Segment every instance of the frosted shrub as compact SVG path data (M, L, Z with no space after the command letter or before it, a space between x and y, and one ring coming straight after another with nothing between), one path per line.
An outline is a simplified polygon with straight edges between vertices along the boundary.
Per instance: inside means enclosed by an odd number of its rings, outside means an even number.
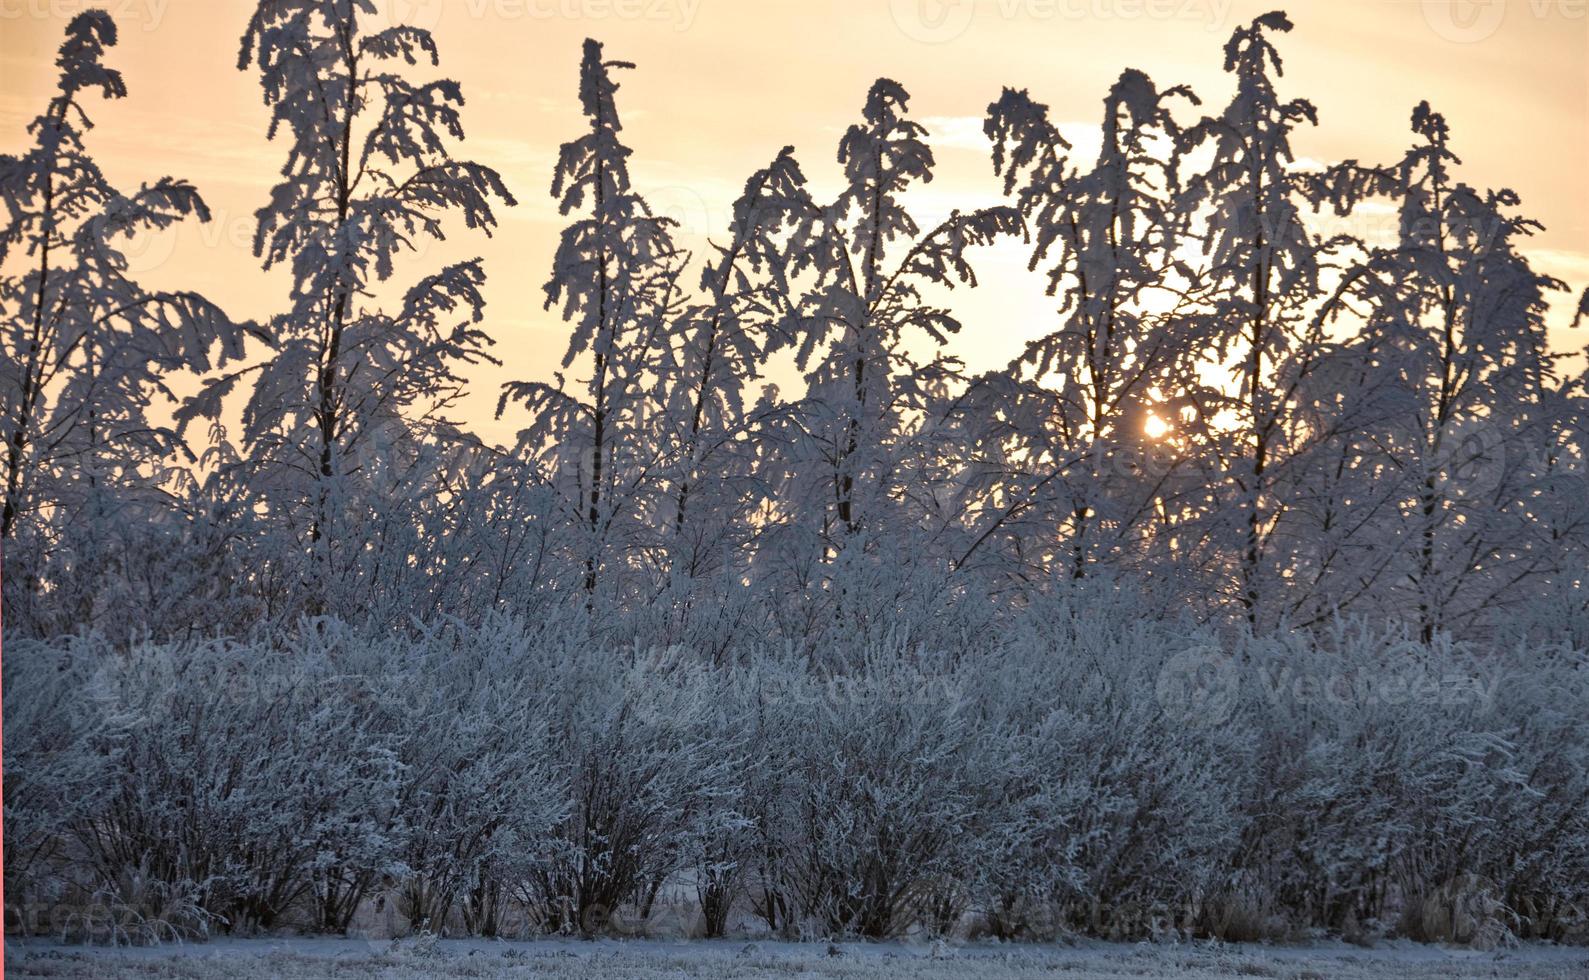
M7 909L29 918L38 906L61 899L66 882L62 880L65 836L94 817L110 790L112 774L121 760L121 735L132 718L114 710L95 674L104 651L86 640L66 639L53 643L6 638L3 660L4 714L4 836Z
M1256 775L1243 848L1234 867L1255 871L1299 920L1341 929L1374 919L1419 935L1430 914L1450 916L1452 902L1471 902L1478 892L1493 894L1496 913L1508 908L1507 926L1547 932L1562 928L1584 861L1586 669L1581 652L1526 649L1502 656L1438 641L1430 646L1412 642L1401 632L1339 623L1310 642L1298 637L1253 644L1249 652L1264 689L1244 701L1256 730ZM1449 931L1426 938L1468 940Z
M378 874L400 881L404 908L414 929L447 932L454 917L468 934L495 935L501 930L515 886L544 849L552 824L563 813L564 786L553 771L546 723L548 704L545 682L525 648L530 639L519 627L493 621L475 630L451 625L435 627L405 643L349 642L347 667L359 677L364 723L395 755L402 773L385 808L395 850L391 861L343 861L317 868L317 893L324 928L342 932Z
M1501 829L1483 870L1498 886L1500 897L1522 935L1558 939L1589 938L1589 658L1580 650L1563 645L1540 647L1521 645L1496 660L1500 672L1493 706L1499 729L1515 744L1513 768L1525 781L1509 785L1491 801L1489 816Z
M815 920L827 934L891 935L910 925L906 911L935 895L946 881L965 881L972 868L967 848L978 809L978 787L988 770L987 739L978 729L975 706L962 692L964 680L943 656L891 646L867 648L848 668L808 672L798 663L789 666L766 700L767 725L785 737L764 742L771 752L770 768L784 776L782 796L766 801L757 815L776 843L771 873L784 912Z
M113 884L125 868L146 866L149 877L173 887L192 887L199 907L230 929L269 928L296 903L310 896L313 871L330 863L377 867L391 859L396 838L391 835L393 791L403 771L388 741L365 727L360 680L339 672L335 647L307 630L297 651L219 642L135 647L127 656L99 655L118 710L135 718L120 740L122 755L113 791L96 819L75 827L77 842L98 879Z
M1064 928L1133 938L1150 932L1157 921L1188 926L1194 901L1223 864L1237 833L1245 741L1238 730L1166 713L1158 698L1157 679L1168 658L1196 645L1197 637L1133 616L1117 597L1096 593L1034 609L1034 620L1049 627L1014 638L980 674L982 710L1011 735L998 768L997 818L987 828L981 894L988 926L995 934L1022 935Z
M583 933L653 931L656 911L694 893L687 933L726 934L750 912L774 932L795 937L941 935L974 925L1006 939L1056 936L1269 938L1307 927L1484 944L1515 934L1569 939L1583 933L1589 853L1589 661L1572 646L1484 648L1414 640L1403 630L1342 621L1308 634L1227 637L1141 615L1129 594L1104 581L1068 586L979 633L952 627L972 612L871 599L867 642L771 645L725 626L724 611L752 612L739 601L636 621L613 617L598 640L581 608L522 621L444 622L383 636L322 619L252 642L137 643L124 652L94 636L6 645L7 886L25 904L68 902L75 934L155 937L290 927L343 933L367 899L386 894L414 931L494 935L531 928ZM1189 662L1209 666L1224 698L1188 702L1165 680ZM683 623L702 648L650 646L632 635ZM934 622L947 642L929 645Z
M645 919L661 885L696 851L698 841L735 817L722 804L731 797L730 776L740 764L737 733L710 725L709 705L717 690L710 672L680 649L605 649L553 643L538 652L532 666L547 689L548 760L567 793L565 813L551 832L551 856L530 871L524 895L551 930L595 934L632 913Z
M752 815L767 816L777 804L786 785L785 753L778 752L775 745L792 735L767 711L769 694L778 689L779 669L757 661L748 667L721 670L714 682L715 694L703 707L703 722L711 731L735 733L739 762L727 774L716 802L716 816L692 842L687 874L691 878L700 914L699 931L707 939L727 935L733 911L749 889L755 873L766 870L766 859L777 851L771 821L752 819ZM763 874L759 896L752 898L752 906L766 908L769 891Z
M824 585L789 594L776 604L761 603L777 646L826 670L844 670L860 652L873 647L912 651L922 648L961 655L994 649L1001 641L1000 606L966 586L939 563L918 560L932 545L926 538L903 532L899 537L868 542L867 548L842 552L820 567Z

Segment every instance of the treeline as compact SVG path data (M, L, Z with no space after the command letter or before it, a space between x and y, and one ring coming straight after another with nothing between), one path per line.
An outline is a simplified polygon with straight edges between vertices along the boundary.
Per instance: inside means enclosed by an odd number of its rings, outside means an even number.
M812 621L843 615L848 575L888 570L915 587L1012 606L1070 579L1129 580L1156 613L1269 629L1315 627L1343 612L1474 638L1520 620L1581 618L1585 524L1583 377L1564 376L1546 338L1547 296L1564 286L1532 270L1522 251L1537 224L1519 213L1516 193L1464 185L1444 118L1417 105L1402 158L1305 170L1292 162L1291 137L1316 122L1313 106L1281 92L1280 12L1235 30L1223 52L1236 93L1210 113L1193 93L1126 70L1106 92L1097 157L1073 153L1044 104L1006 89L985 119L993 170L1010 202L920 228L904 202L933 173L934 157L900 83L879 79L837 150L845 187L835 201L815 200L791 147L752 176L709 255L686 255L634 186L617 103L619 63L587 41L577 87L588 128L561 148L551 189L568 220L544 294L573 329L563 376L508 385L498 412L526 422L516 446L487 446L451 415L472 366L492 359L480 260L453 263L414 283L396 282L397 259L458 223L489 234L513 196L497 171L454 154L464 135L460 85L432 75L439 56L429 33L408 26L373 28L369 0L274 0L260 4L244 35L239 66L260 76L273 140L287 148L280 182L259 209L255 253L293 278L282 312L261 323L237 322L197 294L149 291L126 273L125 236L209 213L192 185L167 177L129 192L112 187L87 154L88 108L128 91L105 57L117 34L106 13L73 19L59 57L60 90L31 127L34 146L0 162L6 217L3 250L6 632L21 637L99 628L122 638L227 634L322 614L387 626L520 611L548 597L607 618L641 606L669 609L668 644L726 607L757 631L798 637ZM978 247L1006 239L1026 248L1054 298L1053 327L1004 370L971 377L948 351L975 338L945 305L951 288L975 288ZM778 392L761 383L768 358L793 355L806 390ZM174 428L154 409L178 376L198 374L176 407Z

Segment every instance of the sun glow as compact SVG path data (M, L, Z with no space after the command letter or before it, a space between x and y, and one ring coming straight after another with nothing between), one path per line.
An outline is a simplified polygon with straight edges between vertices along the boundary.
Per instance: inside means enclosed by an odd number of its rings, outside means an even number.
M1155 440L1161 439L1168 435L1171 430L1169 423L1157 416L1149 414L1144 423L1144 431L1148 438Z

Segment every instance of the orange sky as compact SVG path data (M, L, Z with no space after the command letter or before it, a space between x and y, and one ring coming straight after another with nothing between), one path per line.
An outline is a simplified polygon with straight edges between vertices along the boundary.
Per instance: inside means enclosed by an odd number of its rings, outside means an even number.
M637 61L618 95L636 183L657 209L682 221L684 244L700 250L707 232L720 236L745 177L791 143L821 197L837 190L836 144L877 75L890 75L911 90L913 114L930 127L939 164L936 180L911 198L923 225L951 210L994 202L999 191L980 132L980 117L1003 85L1028 88L1084 142L1107 88L1124 66L1142 68L1161 85L1190 83L1212 110L1230 96L1220 48L1232 28L1277 5L1275 0L546 0L378 0L388 16L432 28L440 45L443 73L461 80L467 98L465 154L500 170L521 204L505 211L495 240L462 234L419 257L406 271L416 275L450 259L483 254L489 275L487 325L507 366L478 374L468 419L492 440L507 440L520 419L491 420L498 382L508 378L548 378L565 351L567 331L554 313L541 312L541 291L561 222L548 191L557 146L581 129L574 88L582 37L603 40L609 57ZM1322 126L1297 138L1297 152L1312 160L1394 161L1407 144L1410 107L1425 97L1448 117L1469 183L1515 188L1528 213L1548 225L1531 252L1538 268L1580 289L1589 282L1589 0L1308 0L1284 4L1298 29L1278 42L1287 63L1282 95L1308 97L1319 109ZM67 19L86 6L103 6L117 18L123 37L108 59L126 75L130 98L98 109L89 145L113 181L126 188L167 173L195 181L215 212L215 221L140 243L136 265L155 285L198 288L239 316L262 318L284 306L285 278L261 273L249 250L254 211L266 198L286 149L263 140L267 116L255 74L236 71L238 41L253 3L241 0L0 0L0 150L18 151L53 82L52 58ZM1055 322L1038 280L1023 273L1024 256L1012 247L984 257L982 291L955 294L967 330L952 346L975 370L999 367ZM1586 341L1565 331L1569 298L1557 303L1557 345L1576 352Z

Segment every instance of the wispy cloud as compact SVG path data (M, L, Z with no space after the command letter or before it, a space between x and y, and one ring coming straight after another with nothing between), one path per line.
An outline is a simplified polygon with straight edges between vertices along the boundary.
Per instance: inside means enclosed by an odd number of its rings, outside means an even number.
M983 129L984 121L981 116L927 116L921 120L928 133L928 141L934 149L962 150L986 155L990 149L990 142ZM1063 120L1056 125L1064 139L1072 145L1071 156L1078 161L1089 161L1095 159L1102 146L1101 126L1092 123Z

